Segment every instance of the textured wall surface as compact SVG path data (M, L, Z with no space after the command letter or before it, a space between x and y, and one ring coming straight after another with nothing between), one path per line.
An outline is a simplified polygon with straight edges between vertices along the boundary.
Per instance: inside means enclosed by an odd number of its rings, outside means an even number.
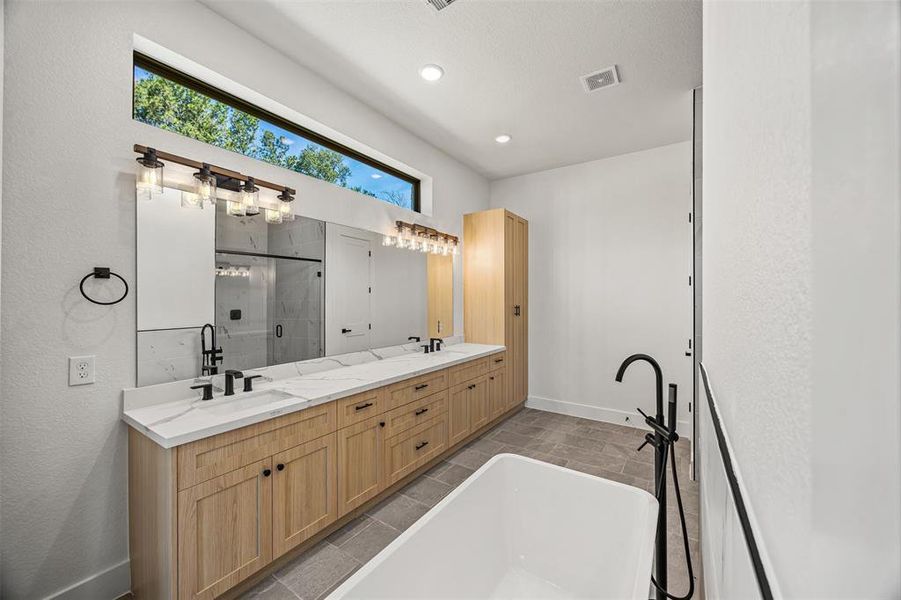
M635 408L654 409L654 374L648 365L633 365L622 383L613 381L618 367L629 354L640 352L650 354L660 362L666 382L675 382L680 390L679 416L681 433L688 433L690 425L688 409L692 389L691 358L685 356L692 333L692 290L689 286L692 255L692 225L688 219L692 203L691 141L659 148L503 180L491 182L491 205L510 209L529 220L530 340L529 397L536 406L619 423L637 424ZM691 112L691 93L685 92L685 110Z
M17 176L3 178L2 261L2 430L0 436L0 470L2 474L2 598L41 598L96 575L81 597L108 598L127 588L126 435L119 417L122 388L135 385L135 296L114 307L93 306L80 297L77 281L95 265L108 265L133 283L135 271L134 143L143 143L296 187L300 214L360 227L382 227L403 215L382 201L361 199L358 194L132 121L132 34L137 33L407 163L434 178L433 216L422 220L450 232L460 232L462 213L487 207L488 183L476 174L213 13L195 2L6 2L6 75L3 171ZM67 356L96 354L96 385L67 387ZM458 328L462 333L462 311L458 305Z
M901 556L901 469L899 391L899 216L899 5L895 3L731 3L707 2L704 14L704 358L747 492L747 500L773 581L786 597L897 597L901 590L898 567ZM708 512L703 518L714 530L725 514Z

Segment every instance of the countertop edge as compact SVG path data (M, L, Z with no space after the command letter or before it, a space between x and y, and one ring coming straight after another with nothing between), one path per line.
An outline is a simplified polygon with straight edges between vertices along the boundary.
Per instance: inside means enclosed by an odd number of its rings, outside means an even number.
M190 433L168 438L163 437L124 411L121 415L121 419L136 431L144 435L166 450L258 423L318 406L327 403L419 376L453 367L463 363L506 351L505 345L492 345L497 347L438 365L427 367L399 375L385 378L312 400L300 400L296 405L245 417L234 421L195 430Z

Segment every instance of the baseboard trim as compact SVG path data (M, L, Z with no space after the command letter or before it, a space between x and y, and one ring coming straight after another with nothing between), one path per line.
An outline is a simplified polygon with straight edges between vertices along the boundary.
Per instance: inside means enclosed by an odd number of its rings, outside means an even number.
M115 600L130 592L130 564L128 559L119 563L74 584L47 597L47 600Z
M571 416L626 426L644 430L650 430L638 413L576 403L538 396L530 395L526 402L526 407ZM689 436L691 429L691 422L687 420L679 420L678 425L680 436Z

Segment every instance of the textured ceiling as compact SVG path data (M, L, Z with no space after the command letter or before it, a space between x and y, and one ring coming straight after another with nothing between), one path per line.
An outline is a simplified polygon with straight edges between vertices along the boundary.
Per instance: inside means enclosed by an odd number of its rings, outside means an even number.
M540 1L460 0L439 13L424 0L238 1L206 0L209 7L474 169L493 179L567 165L691 139L691 89L701 84L701 4L697 1ZM622 85L586 95L579 76L613 64L618 65ZM428 62L442 65L446 76L435 84L424 83L417 71ZM503 147L493 140L499 133L510 133L514 140Z

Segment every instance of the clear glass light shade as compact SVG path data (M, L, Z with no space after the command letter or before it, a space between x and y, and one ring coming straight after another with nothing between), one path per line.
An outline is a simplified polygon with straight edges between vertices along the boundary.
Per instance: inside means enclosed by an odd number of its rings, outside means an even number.
M194 194L199 198L201 202L207 202L214 205L216 201L216 180L214 176L206 177L199 177L195 174Z
M158 166L148 166L139 163L138 167L137 182L136 186L139 192L139 196L148 199L154 194L163 194L163 168L162 163L158 163Z
M397 239L395 236L387 235L383 237L383 246L390 247L395 246L397 243Z
M242 202L245 214L249 216L256 215L260 213L259 202L259 190L254 184L253 179L249 178L244 184L241 194Z
M204 201L199 195L191 192L181 191L181 206L185 208L203 209Z
M281 210L275 209L265 209L265 219L266 223L273 224L281 224L283 221Z
M243 202L241 199L229 199L227 202L227 213L232 216L241 217L245 216L245 210Z
M292 202L284 201L279 202L278 212L280 213L282 220L287 221L293 221L295 216L294 214Z

